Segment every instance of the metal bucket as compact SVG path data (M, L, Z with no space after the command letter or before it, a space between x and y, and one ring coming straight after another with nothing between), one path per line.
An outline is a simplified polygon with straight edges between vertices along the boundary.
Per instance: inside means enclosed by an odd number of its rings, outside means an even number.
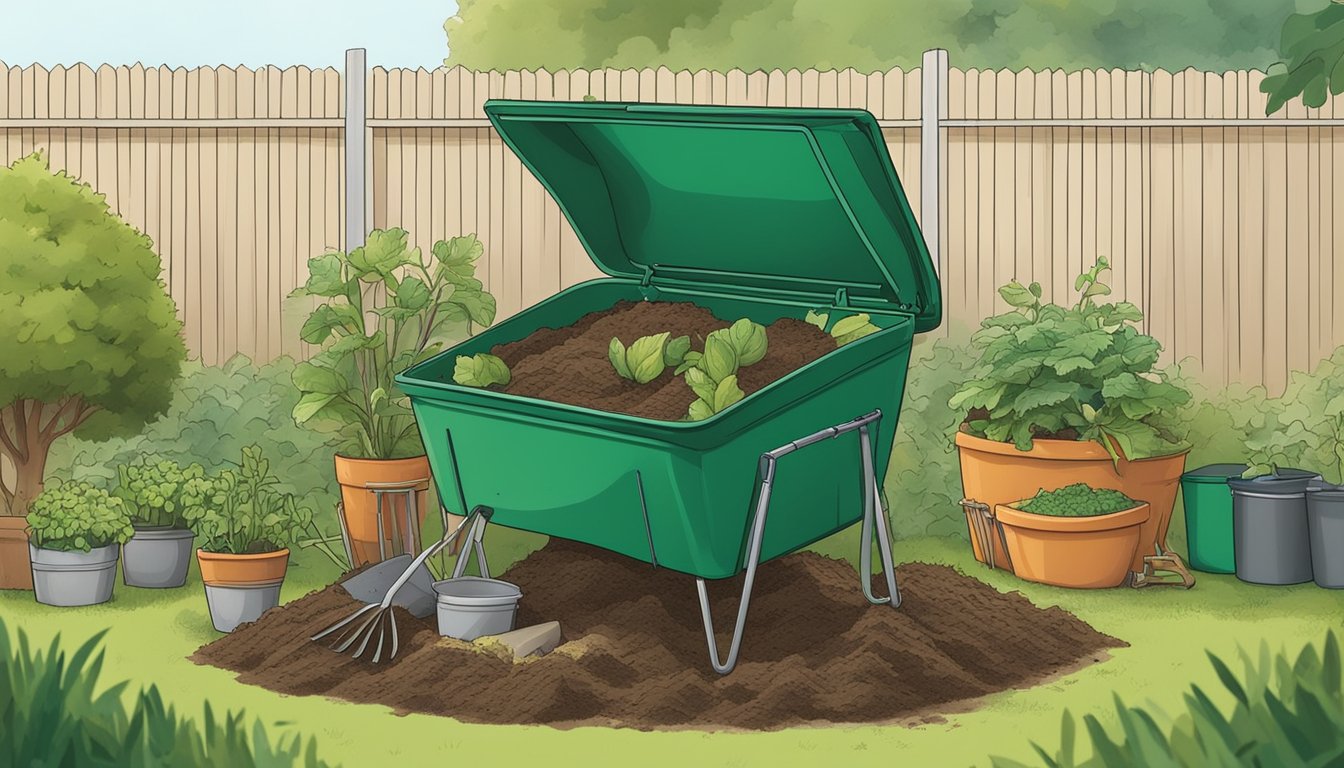
M483 636L500 634L511 631L514 627L518 603L522 594L520 588L513 584L499 580L479 577L461 577L437 582L433 586L437 599L437 622L440 635L470 641Z
M48 605L66 607L92 605L107 602L112 597L120 546L113 544L93 549L88 552L72 552L41 549L30 544L29 549L36 601Z
M1325 588L1344 589L1344 486L1337 486L1321 484L1310 487L1307 494L1307 510L1313 577L1317 585Z
M1312 580L1312 562L1307 516L1306 490L1309 484L1320 479L1320 475L1300 470L1280 470L1277 474L1248 479L1234 479L1227 481L1233 492L1234 538L1236 574L1239 579L1250 583L1270 585L1284 585L1304 583Z

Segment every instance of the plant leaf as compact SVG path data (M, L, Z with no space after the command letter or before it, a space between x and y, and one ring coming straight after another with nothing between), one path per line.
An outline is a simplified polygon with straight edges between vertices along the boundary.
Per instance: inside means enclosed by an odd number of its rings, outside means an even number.
M657 378L665 370L664 352L670 333L664 332L659 334L642 337L634 342L626 352L626 363L635 382L639 384L646 384Z
M608 355L609 359L618 375L622 378L632 381L634 377L627 363L626 348L619 338L613 337L609 345Z
M509 369L502 359L491 354L479 353L472 356L458 356L455 363L454 380L459 385L471 387L487 387L493 385L507 385L511 379Z

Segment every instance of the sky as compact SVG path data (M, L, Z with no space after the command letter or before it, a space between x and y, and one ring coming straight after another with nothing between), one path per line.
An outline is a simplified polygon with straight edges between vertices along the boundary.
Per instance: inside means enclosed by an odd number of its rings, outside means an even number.
M456 0L208 0L0 0L0 60L8 65L132 64L182 66L215 65L342 66L346 48L365 47L369 65L432 68L441 64L448 51L442 23L457 10Z

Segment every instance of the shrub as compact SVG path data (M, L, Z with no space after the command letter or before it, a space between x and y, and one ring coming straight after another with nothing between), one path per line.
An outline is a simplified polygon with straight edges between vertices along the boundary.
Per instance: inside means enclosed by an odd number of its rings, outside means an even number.
M142 457L134 462L118 466L118 483L113 493L125 502L133 522L140 525L185 528L192 513L188 508L188 499L184 493L190 480L204 478L204 469L198 462L185 467L170 459Z
M27 519L32 544L38 548L61 551L84 552L113 544L124 544L135 532L123 501L86 482L65 483L54 481L30 504Z
M218 720L207 703L202 721L185 718L164 703L156 686L141 691L128 705L123 695L126 682L103 688L99 679L104 659L100 634L87 641L68 657L58 636L45 652L30 646L23 630L16 630L13 640L0 616L0 746L0 764L18 766L70 765L75 766L266 766L325 766L316 756L316 742L296 737L274 741L259 720L249 728L243 713L227 713Z
M1137 330L1143 314L1131 303L1098 304L1093 298L1110 294L1110 288L1100 278L1110 265L1101 257L1092 269L1077 278L1078 302L1070 307L1041 302L1042 288L1037 282L1025 287L1014 280L998 291L1014 310L985 319L971 341L979 355L979 365L949 403L954 408L970 410L966 422L969 433L995 441L1013 442L1019 450L1031 450L1034 437L1045 435L1099 442L1117 462L1121 455L1133 460L1174 453L1186 447L1175 428L1180 422L1175 413L1191 399L1188 392L1155 367L1162 347L1155 339Z
M305 533L311 533L312 511L299 505L295 496L278 489L278 480L272 472L270 463L258 446L248 446L241 451L241 461L233 468L188 485L188 492L200 496L200 503L188 507L201 513L191 520L192 529L201 539L201 548L209 552L236 554L251 554L276 551L297 543Z
M1014 504L1017 509L1039 515L1057 517L1088 517L1106 515L1134 508L1139 503L1120 492L1108 489L1094 489L1084 483L1075 483L1056 490L1041 490L1033 497Z
M436 242L431 250L432 258L427 264L418 248L408 247L405 229L371 231L365 244L348 253L334 252L309 260L309 279L294 295L328 299L313 310L300 331L306 343L324 345L321 353L295 367L292 379L302 395L291 414L299 425L315 420L337 426L342 439L341 452L352 457L386 459L423 454L423 446L408 400L395 384L394 375L437 354L443 343L438 339L448 322L492 324L496 311L496 301L473 275L484 248L474 235ZM387 300L374 307L374 288L381 285Z
M149 239L111 212L104 197L63 172L53 174L39 152L0 170L0 352L0 451L18 468L12 487L0 479L0 514L22 516L42 489L50 448L71 432L92 441L136 432L165 412L185 354L181 323L161 277L161 263Z
M1221 682L1234 699L1231 708L1225 715L1199 686L1193 684L1182 698L1186 710L1174 720L1141 707L1127 706L1118 696L1114 700L1122 731L1118 740L1109 735L1095 715L1085 715L1083 723L1094 754L1083 761L1076 758L1076 724L1071 714L1064 711L1060 747L1053 756L1037 744L1032 745L1041 762L1050 767L1106 768L1112 766L1270 766L1339 765L1344 756L1344 678L1338 641L1332 630L1326 636L1322 650L1308 644L1294 659L1282 651L1272 658L1267 646L1262 645L1257 659L1241 652L1244 673L1240 680L1218 656L1207 654ZM992 763L999 768L1016 768L1022 764L995 756Z

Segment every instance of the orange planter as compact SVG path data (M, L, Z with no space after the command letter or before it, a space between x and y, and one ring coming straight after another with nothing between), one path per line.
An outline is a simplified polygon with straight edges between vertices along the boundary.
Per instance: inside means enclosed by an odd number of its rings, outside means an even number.
M233 587L260 586L276 584L284 580L290 552L288 549L265 553L240 555L208 552L198 549L196 553L203 580L207 585Z
M0 516L0 589L20 589L31 590L33 586L28 544L27 525L26 518L13 516Z
M1139 546L1143 525L1151 516L1150 504L1143 503L1130 509L1110 514L1091 517L1060 517L1032 514L1004 504L996 507L996 517L1002 527L1014 573L1020 578L1039 583L1074 588L1108 588L1123 585Z
M964 495L968 498L984 503L992 509L1033 496L1040 490L1055 490L1074 483L1085 483L1093 488L1118 490L1131 498L1149 504L1152 509L1139 533L1139 545L1133 554L1130 569L1141 574L1145 567L1144 558L1167 548L1165 540L1181 475L1184 471L1186 452L1135 461L1121 460L1117 468L1104 448L1093 441L1035 440L1032 451L1020 451L1011 443L1001 443L958 432L955 439L959 454ZM1001 542L994 543L996 565L1009 570ZM986 560L973 531L972 538L976 558L982 562Z
M341 487L343 512L355 561L352 565L356 568L379 560L379 535L377 517L377 499L371 487L377 485L414 485L418 528L422 528L428 506L428 493L430 474L428 459L424 455L402 459L359 459L336 455L334 459L337 480ZM399 493L386 493L383 497L382 537L384 550L389 557L399 550L404 534L400 529L406 518L406 495ZM454 520L455 516L450 516L450 526ZM455 546L448 554L456 552Z

